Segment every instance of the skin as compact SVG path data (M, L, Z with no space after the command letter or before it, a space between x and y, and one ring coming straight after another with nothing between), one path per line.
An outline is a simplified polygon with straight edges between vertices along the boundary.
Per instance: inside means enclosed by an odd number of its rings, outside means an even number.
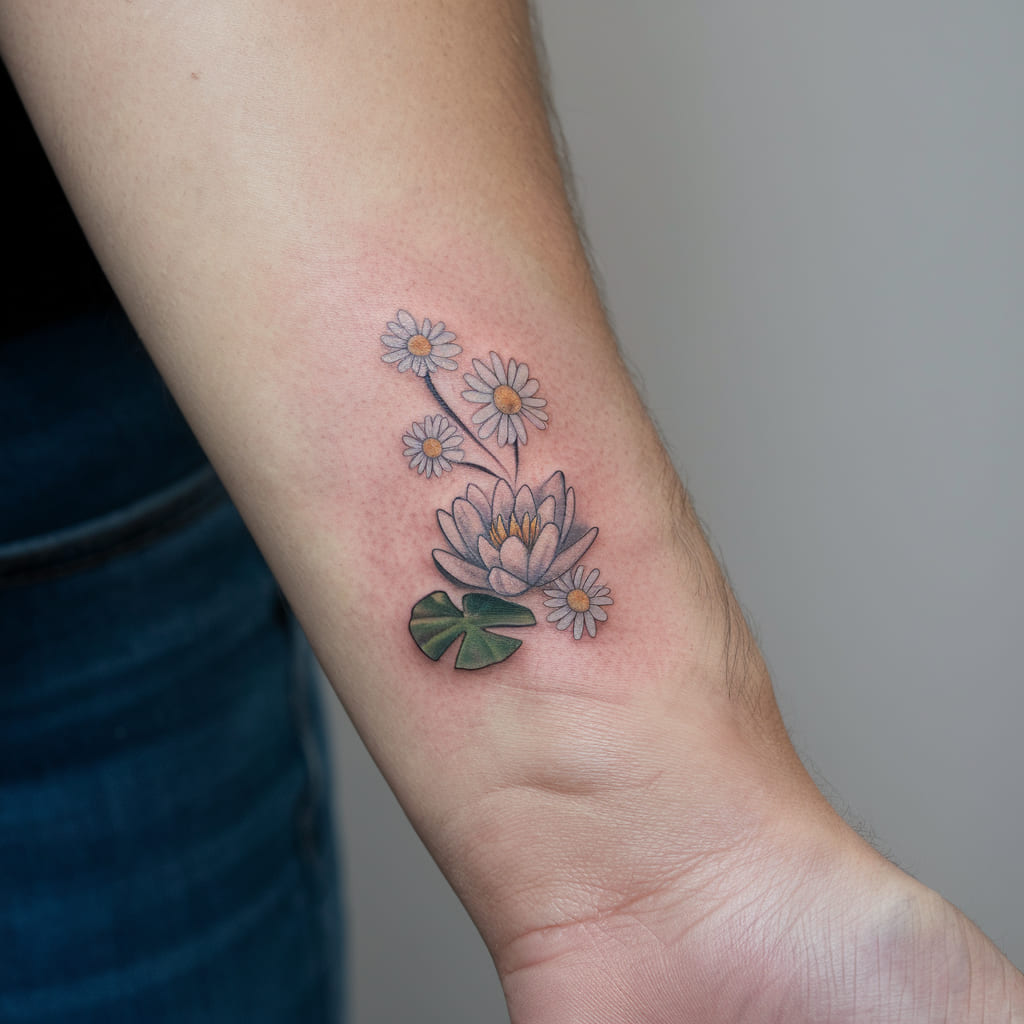
M513 0L376 0L364 3L84 1L70 8L12 0L0 8L0 46L77 213L133 321L257 539L370 751L482 933L502 978L513 1022L1024 1021L1024 980L985 937L949 904L878 856L837 817L806 775L785 734L764 664L619 357L573 224L544 110L526 8ZM492 349L527 362L549 402L549 430L531 434L523 464L537 481L562 468L601 535L586 560L614 584L615 605L594 642L539 625L510 662L470 673L424 659L406 632L410 605L442 584L429 556L440 539L433 519L469 482L456 472L434 482L413 474L395 446L414 418L434 412L420 383L381 362L380 336L398 307L450 324L464 349L460 370Z

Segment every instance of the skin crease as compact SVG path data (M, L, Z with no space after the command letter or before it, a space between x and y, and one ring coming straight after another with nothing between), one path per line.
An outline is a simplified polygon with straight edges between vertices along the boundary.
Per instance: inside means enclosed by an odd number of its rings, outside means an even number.
M2 50L72 201L126 308L257 539L370 751L482 933L502 978L513 1022L1003 1021L1024 1019L1024 982L993 946L958 912L869 849L829 808L791 750L761 657L620 360L572 221L544 112L526 11L519 3L422 0L337 4L82 2L72 12L22 0L0 8ZM549 402L550 429L531 436L523 463L534 480L562 468L599 536L589 559L614 586L615 605L596 639L578 642L542 623L510 662L466 674L423 658L406 631L411 604L440 585L429 553L440 539L432 516L466 488L466 475L427 481L411 473L398 445L410 422L431 409L423 385L382 362L380 336L398 308L450 324L463 347L459 373L492 350L526 361Z

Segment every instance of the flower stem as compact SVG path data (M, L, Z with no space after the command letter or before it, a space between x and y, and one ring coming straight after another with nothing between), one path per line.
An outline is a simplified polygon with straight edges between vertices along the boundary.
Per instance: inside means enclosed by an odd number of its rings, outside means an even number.
M487 468L478 464L470 462L463 462L456 464L463 467L480 471L497 479L503 479L502 476Z
M438 392L428 371L424 379L431 394L444 412L492 459L502 470L502 478L506 477L507 471L501 461L479 439L476 435L456 414ZM471 464L462 463L466 466Z
M517 489L518 485L519 461L519 448L518 437L513 442L515 471L513 489Z

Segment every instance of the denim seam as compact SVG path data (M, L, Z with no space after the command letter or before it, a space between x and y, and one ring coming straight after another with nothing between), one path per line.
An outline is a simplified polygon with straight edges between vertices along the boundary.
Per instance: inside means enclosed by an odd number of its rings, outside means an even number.
M140 548L189 524L209 509L228 499L212 468L208 465L173 485L115 512L35 538L0 545L0 588L22 586L67 575L94 567L117 555Z

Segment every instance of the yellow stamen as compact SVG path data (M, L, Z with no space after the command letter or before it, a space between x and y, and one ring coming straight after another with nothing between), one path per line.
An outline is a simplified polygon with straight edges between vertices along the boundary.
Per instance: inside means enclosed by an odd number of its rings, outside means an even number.
M416 334L407 342L407 348L410 354L417 356L425 356L430 354L432 350L432 344L426 337L421 334Z
M436 458L441 455L443 449L440 441L435 438L427 438L422 445L422 449L425 455L431 458Z
M506 415L514 415L522 409L522 400L519 395L513 388L506 385L500 385L493 391L493 402L499 412Z
M566 603L571 610L577 613L582 613L588 611L590 607L590 599L586 592L580 589L575 589L570 591L566 598Z
M510 515L507 525L502 515L498 515L491 525L489 532L489 540L497 550L508 537L518 537L528 549L531 549L539 534L540 530L539 514L531 517L529 513L524 513L521 522L513 511Z

